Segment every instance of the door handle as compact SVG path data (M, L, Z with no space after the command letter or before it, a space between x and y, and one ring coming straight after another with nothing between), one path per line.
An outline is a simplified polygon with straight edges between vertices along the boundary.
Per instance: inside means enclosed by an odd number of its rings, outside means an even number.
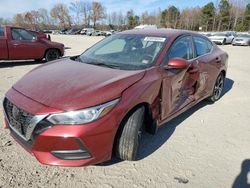
M15 47L20 45L21 44L14 43L13 46Z

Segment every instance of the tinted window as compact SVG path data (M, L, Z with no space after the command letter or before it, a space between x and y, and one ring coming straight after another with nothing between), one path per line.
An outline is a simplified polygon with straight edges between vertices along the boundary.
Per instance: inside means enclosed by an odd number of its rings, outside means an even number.
M210 52L212 48L212 46L211 41L210 43L207 39L200 37L194 37L194 42L196 50L197 56L200 56Z
M12 29L12 36L14 40L33 40L34 36L29 32L23 29Z
M182 58L188 60L192 59L194 57L194 53L193 50L191 37L187 36L189 37L183 37L179 39L176 40L172 46L168 54L168 60L172 59L173 58Z
M0 36L5 36L4 29L3 27L0 27Z

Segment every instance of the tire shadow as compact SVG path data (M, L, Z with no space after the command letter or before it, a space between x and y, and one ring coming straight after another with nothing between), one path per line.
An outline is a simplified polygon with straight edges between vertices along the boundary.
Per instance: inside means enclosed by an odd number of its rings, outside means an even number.
M209 105L213 104L204 100L199 103L185 112L161 126L157 132L156 135L152 135L147 133L144 133L141 141L137 160L141 160L145 158L153 153L157 150L164 144L168 141L168 140L173 134L177 126L178 126L189 117L194 113L200 109L208 105ZM233 87L234 81L229 78L226 78L223 92L222 97L228 93ZM109 161L98 164L98 166L106 166L113 165L113 164L121 162L121 160L116 158L114 155L110 161Z

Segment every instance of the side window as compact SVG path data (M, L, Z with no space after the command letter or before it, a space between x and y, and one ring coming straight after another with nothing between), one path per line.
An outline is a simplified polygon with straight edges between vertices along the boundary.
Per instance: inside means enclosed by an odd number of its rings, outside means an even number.
M211 42L210 42L204 38L200 37L194 37L194 42L197 55L198 56L200 56L210 52L212 48L212 46Z
M12 38L15 40L33 40L34 36L29 32L23 29L12 29Z
M115 53L122 52L126 43L125 40L121 39L117 39L105 45L101 48L96 51L95 54L95 55L99 55L106 54Z
M183 37L179 39L177 39L171 47L168 54L167 59L169 60L173 58L182 58L188 60L192 59L194 58L194 54L192 44L192 40L190 36L186 36L188 37Z
M208 40L206 40L208 47L208 52L210 52L212 50L213 46L212 42Z
M0 37L3 36L5 36L4 28L2 27L0 27Z

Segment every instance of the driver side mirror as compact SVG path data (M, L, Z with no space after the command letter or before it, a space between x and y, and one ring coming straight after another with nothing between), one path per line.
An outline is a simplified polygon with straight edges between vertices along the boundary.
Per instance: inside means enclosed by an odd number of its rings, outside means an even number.
M190 63L186 60L182 58L174 58L169 60L168 64L167 64L163 67L166 69L182 69L186 68L190 66Z

